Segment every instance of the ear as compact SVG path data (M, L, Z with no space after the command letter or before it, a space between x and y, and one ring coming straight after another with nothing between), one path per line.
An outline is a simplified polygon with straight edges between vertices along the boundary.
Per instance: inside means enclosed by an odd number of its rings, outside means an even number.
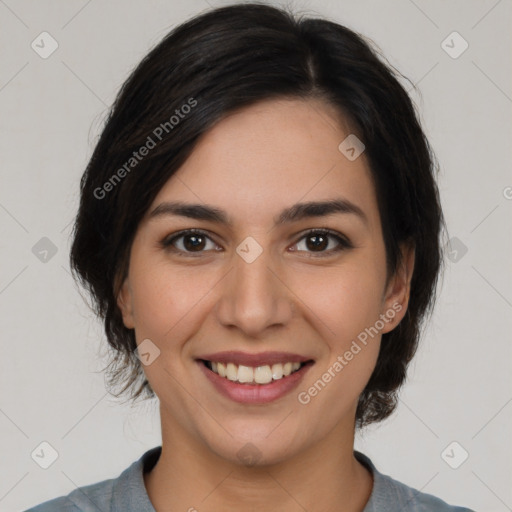
M388 318L382 331L384 333L391 331L398 325L405 315L407 310L410 294L410 285L414 269L415 255L415 250L412 244L404 243L400 245L400 249L402 256L402 260L395 273L390 279L388 284L387 284L383 300L383 307L381 314Z
M135 325L133 315L133 308L132 291L130 285L129 279L130 278L126 277L122 284L116 299L117 300L117 304L122 314L123 320L124 325L129 329L134 329Z

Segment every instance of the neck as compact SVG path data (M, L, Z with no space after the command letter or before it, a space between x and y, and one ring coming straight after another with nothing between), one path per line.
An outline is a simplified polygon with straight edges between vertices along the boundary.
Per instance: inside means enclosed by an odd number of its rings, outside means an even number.
M319 443L282 462L261 466L244 466L222 458L192 437L176 423L167 424L162 418L162 452L156 466L148 473L144 474L144 481L149 498L157 512L239 510L241 505L262 512L273 512L277 510L286 510L290 512L321 510L327 512L362 512L370 496L373 483L370 471L355 459L353 451L354 430L349 431L341 426L337 427Z

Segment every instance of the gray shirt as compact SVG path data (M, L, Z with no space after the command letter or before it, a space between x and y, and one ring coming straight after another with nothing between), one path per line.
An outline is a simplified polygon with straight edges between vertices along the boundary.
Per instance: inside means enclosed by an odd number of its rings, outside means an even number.
M161 453L161 445L147 451L138 460L134 462L115 479L110 479L75 489L67 495L50 500L25 511L26 512L155 512L144 486L143 474L153 468ZM390 477L379 472L368 457L358 451L354 451L354 456L372 472L374 481L372 492L363 512L475 512L467 508L452 506L432 495L421 492L397 481Z

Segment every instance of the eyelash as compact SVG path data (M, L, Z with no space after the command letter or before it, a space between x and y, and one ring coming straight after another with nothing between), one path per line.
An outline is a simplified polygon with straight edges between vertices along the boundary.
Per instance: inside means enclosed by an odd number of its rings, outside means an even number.
M294 245L295 245L303 239L313 235L322 236L328 236L336 240L339 244L337 248L328 251L314 252L306 251L313 255L312 257L326 257L344 250L354 248L353 244L346 238L335 231L326 228L318 229L312 229L302 234L302 235ZM214 243L215 243L208 234L207 232L197 229L188 229L166 237L165 239L161 241L161 246L166 249L184 256L187 257L197 257L202 255L205 251L191 252L178 249L173 245L175 241L188 235L199 235L207 238ZM304 251L296 251L299 252L306 252Z

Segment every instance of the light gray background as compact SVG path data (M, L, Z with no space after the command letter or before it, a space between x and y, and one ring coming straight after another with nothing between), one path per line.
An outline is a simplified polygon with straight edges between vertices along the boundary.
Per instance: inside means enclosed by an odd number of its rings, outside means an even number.
M102 328L86 307L71 278L68 263L70 224L77 207L79 181L116 91L140 59L175 25L207 8L228 3L214 0L141 1L30 1L0 0L0 120L1 126L0 251L1 366L0 371L0 511L16 511L69 492L76 487L116 476L148 449L161 443L157 401L134 406L122 405L106 392L101 368L106 364L106 345ZM457 237L469 250L456 262L449 261L438 306L413 363L397 413L356 441L356 448L370 456L380 470L409 485L479 511L512 511L512 379L511 375L512 251L511 120L511 0L411 1L297 1L291 4L301 11L329 16L376 41L390 62L420 87L421 96L411 93L443 170L439 182L450 237ZM34 462L30 454L45 440L57 450L59 457L46 471ZM455 30L469 43L469 48L455 60L446 53L440 43ZM455 440L470 456L458 469L453 469L442 459L443 450ZM60 47L44 60L30 46L43 30L49 32ZM58 252L44 263L31 250L42 237L50 238ZM449 452L452 462L461 456L461 447Z

